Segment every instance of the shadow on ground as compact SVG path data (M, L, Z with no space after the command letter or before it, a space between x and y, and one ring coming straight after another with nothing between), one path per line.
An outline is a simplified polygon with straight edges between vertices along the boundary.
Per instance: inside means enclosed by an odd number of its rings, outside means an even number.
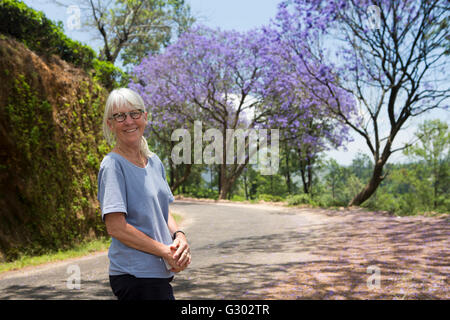
M295 231L259 236L241 237L197 249L218 253L216 261L205 267L188 269L176 276L172 283L176 299L449 299L449 242L450 228L448 219L417 217L399 218L360 212L344 213L339 219L331 219L321 224L296 226ZM114 299L108 281L82 281L80 290L67 290L64 283L59 283L57 287L13 285L4 287L1 293L3 299ZM265 261L248 263L245 257L255 253L263 257L286 252L308 257L293 263L278 263L269 258ZM237 249L244 259L236 262L223 262L225 257L236 254ZM373 270L379 270L379 283L375 281Z
M174 280L174 289L178 299L450 299L449 286L450 264L448 248L450 231L448 218L410 217L400 218L361 213L350 213L338 222L321 224L313 226L299 226L296 231L285 233L275 233L267 236L238 238L223 242L200 250L213 250L223 257L234 254L237 248L244 254L265 253L269 255L283 251L298 253L307 253L311 259L290 263L271 263L251 264L244 261L236 263L219 263L203 268L186 271Z
M93 280L91 281L81 281L81 289L69 289L60 285L58 287L54 286L49 286L13 285L3 288L1 294L1 298L5 300L13 299L28 300L87 300L107 300L116 299L113 295L108 281L100 280Z

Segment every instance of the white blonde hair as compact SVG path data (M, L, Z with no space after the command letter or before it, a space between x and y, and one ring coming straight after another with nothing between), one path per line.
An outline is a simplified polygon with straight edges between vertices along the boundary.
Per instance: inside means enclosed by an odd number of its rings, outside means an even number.
M111 130L108 125L108 121L116 110L122 107L130 109L134 108L139 109L146 111L145 105L143 100L139 94L132 90L127 88L120 88L112 91L108 97L106 102L103 120L103 133L106 140L111 146L114 146L116 142L115 135ZM140 150L142 154L146 157L150 157L154 154L150 150L146 139L143 135L140 145Z

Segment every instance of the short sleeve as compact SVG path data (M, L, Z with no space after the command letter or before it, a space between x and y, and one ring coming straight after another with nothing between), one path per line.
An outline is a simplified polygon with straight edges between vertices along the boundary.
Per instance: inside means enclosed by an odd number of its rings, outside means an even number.
M98 199L100 203L102 214L102 218L104 221L104 216L109 213L118 212L122 212L127 214L127 203L126 188L124 176L121 170L113 166L105 166L100 169L98 177Z
M162 170L162 174L165 184L165 186L168 192L169 203L175 202L174 201L174 197L168 184L166 179L166 175L163 163L160 161L161 168Z

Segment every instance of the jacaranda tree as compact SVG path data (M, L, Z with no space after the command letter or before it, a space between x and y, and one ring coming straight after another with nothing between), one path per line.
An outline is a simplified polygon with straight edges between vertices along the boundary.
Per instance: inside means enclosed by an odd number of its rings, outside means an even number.
M133 83L129 85L140 92L150 107L151 119L151 128L159 133L177 128L185 128L192 132L195 120L201 121L203 129L214 128L221 132L224 138L220 152L219 198L226 198L236 180L249 162L250 151L246 153L244 162L235 161L231 164L225 162L227 148L234 148L234 142L226 139L228 129L280 129L280 134L303 158L308 159L300 169L311 170L313 161L318 154L330 145L340 145L345 139L346 128L330 117L332 113L325 107L324 101L332 99L331 104L337 99L351 111L354 105L343 89L333 96L327 91L327 87L310 75L305 68L309 67L328 76L326 67L314 61L314 66L306 64L297 58L292 47L286 47L280 40L272 29L256 30L243 33L210 29L205 27L198 27L184 34L161 54L147 57L135 70ZM246 140L246 151L249 143L248 136ZM316 90L314 95L309 90Z
M310 193L313 179L313 171L316 161L322 152L345 145L350 139L348 126L335 117L327 105L338 101L342 108L342 112L349 117L356 114L355 101L352 95L332 84L335 94L330 96L328 88L324 83L333 76L332 69L319 61L311 58L305 58L308 54L305 44L301 37L286 38L280 34L277 28L264 28L264 33L270 46L270 52L266 57L267 71L263 88L266 99L263 107L271 111L265 119L265 124L269 127L276 127L282 129L281 137L287 148L294 151L297 155L299 166L298 170L302 178L304 193Z
M449 83L446 72L449 60L445 50L448 43L449 2L436 0L397 1L393 0L360 0L356 1L340 0L333 1L323 0L294 0L281 2L274 24L278 32L278 37L294 49L297 57L304 62L310 76L316 79L329 94L315 90L307 90L311 94L317 96L339 120L345 123L364 139L374 159L374 165L372 175L364 188L350 201L349 205L360 205L372 195L385 177L383 169L391 154L404 148L394 146L394 140L411 118L436 108L448 108L448 100L450 96ZM343 104L338 98L340 89L350 93L360 102L360 117L348 112L348 104ZM326 40L331 45L326 48L323 44ZM387 129L383 131L382 123L387 125ZM312 68L320 63L322 68Z
M263 74L262 52L264 43L261 32L256 31L245 33L215 30L204 27L198 27L182 35L177 42L167 48L162 54L148 57L135 69L135 77L138 81L130 85L142 94L151 109L153 128L172 128L186 128L192 130L195 120L201 121L203 132L207 127L217 129L226 138L226 129L253 128L257 118L253 117L255 106L262 103L263 98L256 89L261 81ZM225 164L227 140L223 139L222 149L218 155L220 170L220 198L225 199L232 186L248 162L249 155L247 154L245 163Z

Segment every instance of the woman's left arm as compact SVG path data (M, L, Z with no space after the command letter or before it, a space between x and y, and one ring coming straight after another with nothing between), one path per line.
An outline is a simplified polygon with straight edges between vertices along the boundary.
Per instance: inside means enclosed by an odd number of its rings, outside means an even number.
M173 256L177 263L180 268L184 269L190 264L191 260L190 248L184 233L178 232L175 239L171 246L176 249L176 251ZM179 230L177 224L170 211L169 210L168 219L168 225L170 233L172 234Z

